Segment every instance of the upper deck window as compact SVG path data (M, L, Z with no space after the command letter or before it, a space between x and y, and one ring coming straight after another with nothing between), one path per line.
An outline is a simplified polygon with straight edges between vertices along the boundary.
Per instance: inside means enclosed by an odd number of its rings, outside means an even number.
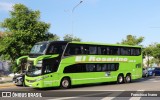
M126 56L137 56L141 55L141 48L132 47L118 46L104 45L100 45L84 44L69 44L67 47L66 52L65 50L65 55L63 56L78 55L84 55L82 54L89 55L111 55Z
M30 52L32 54L44 54L46 50L48 44L44 43L42 44L35 44L32 48Z

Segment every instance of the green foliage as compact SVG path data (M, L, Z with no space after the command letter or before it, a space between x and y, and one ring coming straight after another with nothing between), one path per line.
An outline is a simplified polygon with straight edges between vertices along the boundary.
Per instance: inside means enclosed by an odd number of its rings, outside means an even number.
M55 34L49 33L48 31L47 36L48 40L55 41L61 40L60 39L60 37Z
M81 39L74 36L70 34L67 34L63 37L64 41L76 41L80 42L81 40Z
M155 47L154 45L149 45L148 47L141 49L143 50L142 54L143 52L143 58L147 57L148 58L147 61L147 66L149 66L154 63L154 59L150 60L149 58L153 56L153 51Z
M152 64L150 63L154 63L158 65L160 64L160 44L155 44L157 43L147 46L149 47L144 48L143 53L144 56L149 57L147 58L151 57L155 57L151 60L153 61L149 61L149 59L148 60L147 65Z
M144 37L140 37L138 38L135 36L131 35L127 35L125 40L124 38L121 43L118 44L120 44L133 45L140 45L140 43L142 43L144 39Z
M153 50L153 57L157 60L155 60L157 65L159 65L160 63L160 44L156 44L154 49Z
M11 66L10 71L14 73L18 72L18 74L20 70L20 66L17 65L16 62L12 62Z
M40 21L40 11L34 11L30 9L28 9L25 5L21 4L15 4L13 7L13 11L10 12L10 18L6 18L1 24L1 27L5 29L6 31L3 33L5 34L0 40L0 54L5 56L9 58L6 59L9 59L13 61L18 57L22 56L23 55L27 55L29 52L32 46L37 42L47 40L47 36L46 33L48 30L50 26L50 25L44 22Z
M146 56L152 56L153 55L153 51L155 47L154 45L149 45L149 46L143 49L143 55Z

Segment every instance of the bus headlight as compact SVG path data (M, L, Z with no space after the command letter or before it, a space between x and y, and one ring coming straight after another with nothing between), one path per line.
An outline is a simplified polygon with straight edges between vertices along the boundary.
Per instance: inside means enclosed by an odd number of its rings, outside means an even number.
M39 62L35 65L38 67L42 67L42 61L37 61Z
M46 78L48 78L48 76L44 76L35 80L38 81L42 80Z
M36 79L36 81L38 81L43 80L42 76L41 78Z

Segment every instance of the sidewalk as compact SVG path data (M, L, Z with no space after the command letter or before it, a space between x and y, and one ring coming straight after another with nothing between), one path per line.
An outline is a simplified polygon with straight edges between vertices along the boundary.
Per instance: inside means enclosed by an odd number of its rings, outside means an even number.
M3 76L5 77L0 77L0 85L1 83L12 82L13 77Z
M8 87L15 86L12 82L12 77L0 77L0 88L3 87Z

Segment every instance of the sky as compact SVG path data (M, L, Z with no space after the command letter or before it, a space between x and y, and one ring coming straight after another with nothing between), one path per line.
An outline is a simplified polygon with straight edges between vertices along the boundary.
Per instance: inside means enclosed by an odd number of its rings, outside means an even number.
M137 37L143 36L144 38L142 45L146 46L150 44L156 43L160 43L160 0L82 0L84 2L80 3L81 0L4 0L0 0L0 22L3 22L4 19L10 17L10 13L8 12L12 10L12 6L17 3L20 3L25 5L29 8L33 10L38 10L41 12L41 16L40 20L51 24L49 32L56 34L62 38L66 34L72 34L77 37L81 38L85 42L90 42L107 43L114 44L121 41L126 38L127 35L133 35Z

